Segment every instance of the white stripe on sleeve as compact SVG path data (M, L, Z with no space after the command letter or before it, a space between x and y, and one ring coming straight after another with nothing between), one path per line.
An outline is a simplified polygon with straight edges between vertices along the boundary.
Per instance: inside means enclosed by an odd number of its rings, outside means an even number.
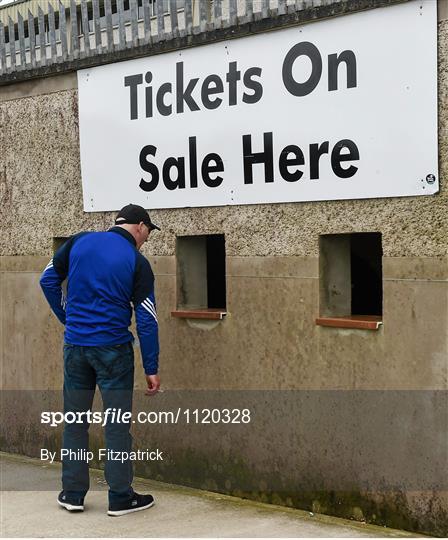
M143 308L147 311L153 316L157 323L158 323L158 320L156 315L154 311L143 302L141 304Z

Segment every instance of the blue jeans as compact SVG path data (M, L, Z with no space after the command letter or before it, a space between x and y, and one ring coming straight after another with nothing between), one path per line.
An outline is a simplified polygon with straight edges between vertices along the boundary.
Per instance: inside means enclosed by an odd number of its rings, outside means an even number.
M113 346L86 346L64 345L64 413L71 412L77 413L91 410L96 386L98 385L103 401L103 409L121 409L122 413L132 411L132 401L134 378L134 356L132 342ZM70 455L62 458L62 485L68 497L77 499L85 496L89 488L89 467L85 457L89 447L88 422L84 419L83 423L64 423L63 448L74 451L71 457L76 455L76 459L69 459ZM133 492L132 487L133 469L131 460L121 461L105 460L105 477L109 487L109 502L126 502L132 498ZM121 452L130 452L132 447L132 437L129 431L131 423L109 422L109 416L105 428L106 449Z

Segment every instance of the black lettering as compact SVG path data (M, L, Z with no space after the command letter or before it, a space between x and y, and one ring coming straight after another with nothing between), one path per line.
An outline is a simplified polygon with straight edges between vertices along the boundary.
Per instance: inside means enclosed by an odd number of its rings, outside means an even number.
M140 182L139 186L143 191L150 192L156 189L159 181L159 173L158 169L154 163L148 162L146 158L150 155L155 156L157 151L156 147L152 145L148 145L143 147L140 153L139 160L141 168L146 172L150 173L152 177L150 181L147 181L142 178Z
M332 54L328 56L328 90L333 91L338 89L338 68L341 62L345 62L346 66L347 80L347 88L353 88L357 86L357 70L356 57L353 51L347 50L339 54Z
M218 108L222 102L222 99L217 97L211 101L210 96L220 93L222 93L224 89L222 80L217 74L213 74L206 77L203 82L201 90L201 97L203 105L208 109L212 110Z
M237 68L237 62L229 62L229 68L228 72L226 76L226 80L229 84L229 106L237 105L237 83L241 78L241 72Z
M263 134L264 142L264 151L259 153L252 153L251 135L243 135L243 154L244 176L244 184L253 184L253 176L252 165L259 163L264 163L265 182L269 183L274 181L273 160L273 135L271 131Z
M299 170L293 172L289 172L288 167L300 165L304 165L304 156L302 150L298 146L294 145L287 145L283 150L280 155L279 160L279 168L281 176L288 182L294 182L299 180L303 176L303 172ZM295 158L289 158L289 154L294 154Z
M358 171L358 167L352 165L345 169L341 168L341 162L351 161L355 161L359 160L359 151L357 145L351 140L345 139L336 143L332 151L331 158L331 165L334 173L341 178L350 178ZM341 153L344 148L348 148L349 152L343 154Z
M130 87L130 119L133 120L138 118L138 99L137 86L143 83L143 79L142 74L127 76L124 79L124 87Z
M145 90L146 106L146 117L149 118L153 116L153 90L151 86L147 86ZM145 79L146 83L150 84L152 80L152 74L151 72L147 72L145 76Z
M172 105L165 105L164 100L165 95L172 92L172 83L165 83L160 86L157 92L156 100L157 108L159 112L162 116L169 116L172 112Z
M162 174L163 176L163 181L165 185L168 190L174 190L178 188L182 189L185 188L185 161L183 157L176 158L170 157L164 162ZM175 180L172 180L170 174L171 169L177 169L177 176Z
M196 141L196 137L189 137L189 157L190 179L190 187L194 188L198 188L197 177L197 156Z
M311 93L316 87L320 80L322 72L322 59L318 48L313 44L309 42L300 42L292 47L287 54L283 63L282 72L283 83L290 94L298 97L302 97ZM308 80L302 83L297 82L294 78L292 71L295 60L301 56L308 56L312 63L312 71Z
M247 89L253 90L253 94L243 93L243 102L250 104L257 103L261 98L263 94L263 87L261 83L252 79L252 76L257 77L261 77L262 69L258 67L251 67L244 73L243 82Z
M195 78L190 80L185 91L183 89L184 85L183 62L177 62L176 65L176 91L177 113L184 113L184 100L186 104L187 104L191 111L196 111L201 109L199 107L191 95L199 79Z
M217 176L214 178L210 177L210 173L218 173L224 171L223 161L219 155L215 153L211 153L206 155L202 163L201 170L203 182L210 188L217 187L221 184L223 180L223 176ZM215 161L214 165L210 164Z
M310 179L319 179L319 162L320 158L324 153L328 154L329 150L329 143L330 142L326 141L319 145L318 143L310 144Z

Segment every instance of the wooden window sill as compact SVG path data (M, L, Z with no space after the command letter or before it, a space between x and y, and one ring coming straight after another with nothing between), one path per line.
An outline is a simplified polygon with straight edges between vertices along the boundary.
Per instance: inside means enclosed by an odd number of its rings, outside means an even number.
M378 330L380 325L382 325L382 316L356 315L351 315L353 316L337 317L318 317L316 320L316 325L341 328L349 328L369 330Z
M171 317L182 318L196 319L217 320L221 320L227 313L225 309L213 308L205 308L203 309L178 309L171 312Z

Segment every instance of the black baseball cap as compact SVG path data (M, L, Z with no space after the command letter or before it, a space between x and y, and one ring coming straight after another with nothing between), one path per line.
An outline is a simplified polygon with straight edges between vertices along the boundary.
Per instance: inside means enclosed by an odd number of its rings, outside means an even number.
M149 214L144 208L138 205L132 204L128 204L121 209L118 214L115 220L115 225L128 224L138 224L142 222L147 225L150 230L160 230L160 228L151 221Z

